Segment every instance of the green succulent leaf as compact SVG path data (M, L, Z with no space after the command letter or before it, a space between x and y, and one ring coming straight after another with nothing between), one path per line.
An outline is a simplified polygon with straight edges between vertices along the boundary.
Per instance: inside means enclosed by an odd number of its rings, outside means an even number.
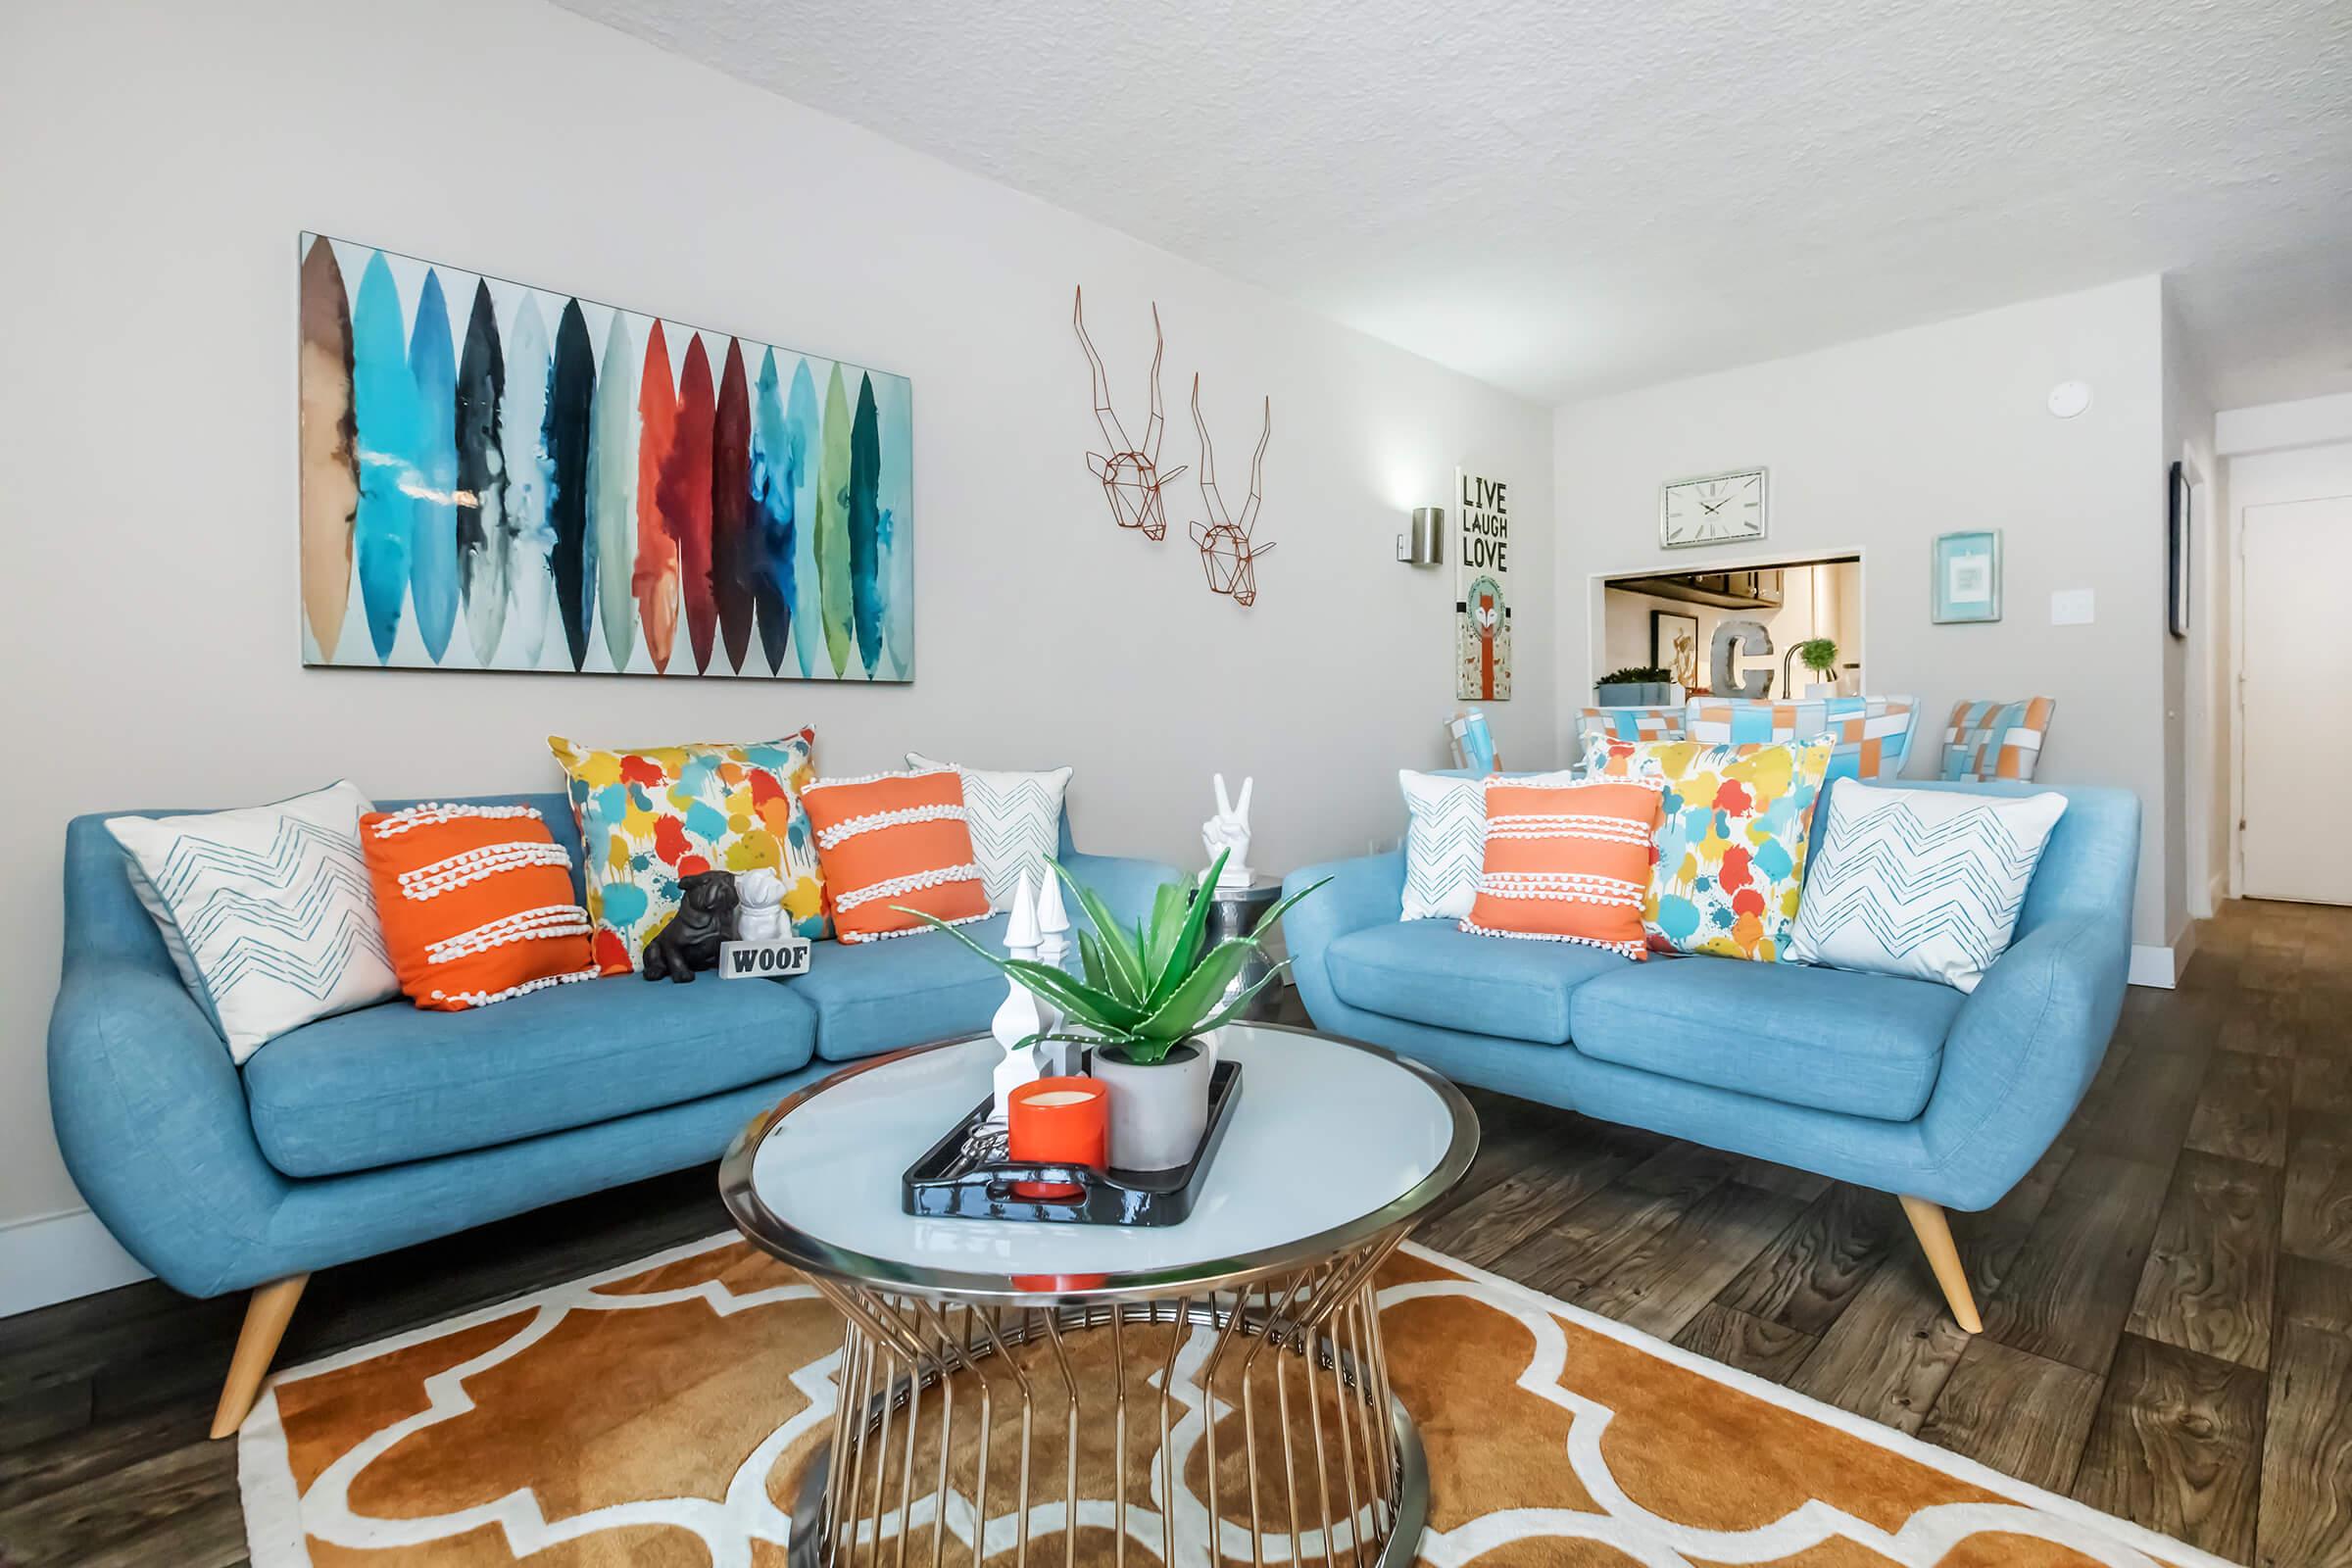
M1147 1015L1144 1008L1108 992L1083 983L1056 967L1033 960L1009 958L990 952L951 924L925 912L902 906L893 906L956 938L1001 971L1090 1026L1112 1033L1134 1028Z
M1164 883L1156 889L1144 955L1146 973L1155 991L1165 973L1187 916L1184 885L1178 882Z
M1211 902L1210 893L1230 852L1220 852L1200 887L1192 897L1181 927L1171 944L1167 956L1154 971L1152 987L1145 1000L1147 1006L1153 1006L1166 1000L1190 969L1198 956ZM1170 885L1181 896L1181 885Z
M1102 900L1056 861L1051 861L1053 868L1077 899L1095 927L1105 962L1105 977L1114 983L1104 988L1140 1006L1148 993L1140 948L1132 943Z
M1101 947L1090 933L1080 929L1076 934L1081 962L1083 978L1098 989L1109 991L1113 988L1107 971L1107 961Z
M1193 1029L1195 1035L1205 1034L1222 1027L1241 1016L1259 994L1275 982L1290 965L1286 959L1254 984L1249 987L1232 1003Z
M1200 1021L1215 1009L1224 991L1256 948L1250 939L1231 939L1209 952L1134 1029L1135 1033L1151 1039L1179 1040L1197 1031Z

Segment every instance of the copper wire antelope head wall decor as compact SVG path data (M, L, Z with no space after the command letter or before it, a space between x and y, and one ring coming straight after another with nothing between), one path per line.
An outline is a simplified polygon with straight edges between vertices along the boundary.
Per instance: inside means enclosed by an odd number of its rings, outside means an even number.
M1184 471L1184 466L1163 472L1158 469L1158 453L1165 427L1159 378L1164 346L1155 303L1152 307L1155 345L1151 373L1150 413L1142 444L1131 442L1113 408L1105 368L1087 332L1083 318L1083 286L1075 294L1073 318L1078 337L1089 361L1095 413L1109 454L1088 453L1089 466L1101 482L1115 522L1122 528L1138 530L1155 543L1164 539L1167 524L1161 491L1164 484Z
M1200 407L1200 376L1195 374L1191 407L1200 441L1201 462L1198 477L1208 520L1190 524L1191 535L1198 546L1210 592L1231 596L1244 609L1252 605L1256 596L1254 569L1256 558L1274 549L1273 543L1254 544L1252 533L1261 503L1263 459L1270 436L1270 397L1265 400L1264 426L1252 460L1250 491L1238 523L1227 510L1216 485L1212 445Z

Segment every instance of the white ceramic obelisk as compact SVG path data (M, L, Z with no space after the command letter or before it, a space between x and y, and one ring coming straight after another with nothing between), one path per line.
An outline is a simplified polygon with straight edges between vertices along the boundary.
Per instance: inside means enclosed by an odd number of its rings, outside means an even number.
M1035 1047L1022 1044L1046 1028L1038 1001L1025 985L1008 980L1008 994L992 1018L991 1033L1005 1054L994 1070L994 1119L1004 1122L1008 1115L1008 1097L1012 1090L1045 1074ZM1018 885L1005 937L1007 956L1017 959L1037 959L1041 936L1031 881L1025 872Z
M1037 911L1039 935L1038 961L1061 968L1071 949L1068 937L1070 927L1057 875L1049 866L1045 872ZM1045 1041L1037 1049L1042 1073L1054 1076L1076 1075L1082 1068L1082 1049L1067 1041ZM1046 998L1034 998L1046 1033L1058 1032L1066 1015Z

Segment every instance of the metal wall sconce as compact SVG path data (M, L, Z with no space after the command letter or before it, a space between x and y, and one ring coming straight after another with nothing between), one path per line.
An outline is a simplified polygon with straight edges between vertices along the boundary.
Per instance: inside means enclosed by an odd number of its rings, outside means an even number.
M1444 509L1434 507L1424 507L1413 510L1409 517L1409 530L1396 535L1396 558L1397 562L1417 565L1437 564L1443 561Z

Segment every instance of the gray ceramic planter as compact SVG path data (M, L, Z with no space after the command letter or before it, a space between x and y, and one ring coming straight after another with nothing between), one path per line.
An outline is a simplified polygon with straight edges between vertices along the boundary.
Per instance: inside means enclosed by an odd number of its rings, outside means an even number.
M1597 706L1605 707L1653 707L1666 705L1672 701L1671 683L1650 682L1646 683L1596 683Z
M1146 1066L1129 1062L1107 1048L1097 1048L1092 1058L1091 1074L1109 1088L1109 1158L1113 1167L1151 1171L1181 1166L1192 1157L1205 1129L1213 1054L1194 1042L1177 1045L1161 1062Z

